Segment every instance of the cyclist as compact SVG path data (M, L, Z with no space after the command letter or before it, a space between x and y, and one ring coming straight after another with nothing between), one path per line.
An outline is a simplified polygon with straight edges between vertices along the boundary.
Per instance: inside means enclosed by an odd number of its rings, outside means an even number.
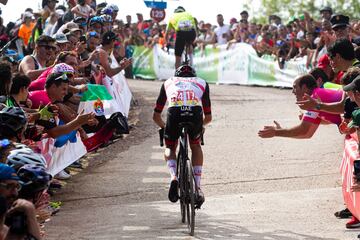
M192 44L196 38L196 28L197 24L195 19L190 13L186 12L183 7L179 6L174 12L174 14L170 20L167 28L165 38L166 42L168 42L169 35L170 35L172 30L176 30L175 53L175 67L176 69L180 66L181 62L181 57L185 46L189 45L189 53L188 51L190 61L190 65L192 65L192 53L193 49Z
M179 123L184 122L190 122L194 125L189 129L189 139L192 156L191 155L198 195L196 197L197 204L201 206L205 199L200 184L203 161L203 154L200 143L200 137L203 130L203 126L209 123L212 119L211 110L211 104L209 91L209 87L205 80L196 77L196 73L193 68L186 64L179 67L175 72L175 76L164 82L161 88L154 110L153 119L158 126L165 129L164 135L166 147L165 154L165 159L171 175L171 181L168 198L171 202L175 202L179 199L178 190L178 180L176 176L177 163L176 158L176 152L177 142L180 135L180 130ZM161 113L168 100L168 105L166 125L161 117Z

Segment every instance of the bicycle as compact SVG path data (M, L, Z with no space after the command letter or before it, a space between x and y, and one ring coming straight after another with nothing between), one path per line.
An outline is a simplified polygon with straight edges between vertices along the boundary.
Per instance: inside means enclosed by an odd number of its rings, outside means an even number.
M200 209L200 207L195 203L195 199L198 193L193 170L192 163L188 156L188 129L192 127L193 124L189 122L180 123L180 127L181 131L179 148L177 156L177 170L176 175L179 181L179 195L180 205L181 219L182 223L187 222L188 231L191 236L194 236L195 222L195 209ZM159 129L160 139L160 146L164 146L163 142L164 132L164 128ZM204 145L203 136L201 134L201 145Z

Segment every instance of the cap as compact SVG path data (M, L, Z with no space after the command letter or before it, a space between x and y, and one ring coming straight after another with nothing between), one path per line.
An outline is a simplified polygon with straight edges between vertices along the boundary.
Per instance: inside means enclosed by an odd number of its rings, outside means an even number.
M336 14L332 15L330 20L332 29L339 27L349 26L349 17L341 14Z
M14 169L6 164L0 163L0 180L14 180L18 181L19 179L19 178L16 173L15 169Z
M60 64L56 64L53 68L51 72L52 74L61 73L70 74L74 74L74 72L75 72L73 67L65 63L58 63Z
M327 54L323 55L323 56L319 58L317 66L319 68L324 69L330 65L330 60Z
M320 9L320 13L321 13L326 11L332 13L333 12L331 7L327 6L324 7Z
M356 109L358 110L354 110L352 113L352 120L348 125L349 128L355 127L359 127L360 125L360 109Z
M71 28L70 31L70 32L74 33L72 32L80 31L82 34L82 30L80 28L76 27L75 28Z
M241 12L240 15L245 15L243 14L249 15L247 11L245 10Z
M82 22L86 22L88 20L86 18L78 16L79 17L74 18L73 22L78 23Z
M61 33L58 33L54 35L53 38L55 38L56 42L59 43L67 43L69 42L65 34Z
M35 16L30 12L25 12L23 15L24 20L26 18L32 18Z
M237 19L235 18L231 18L230 20L230 24L232 24L237 23Z
M174 10L174 14L175 13L185 12L185 8L181 6L179 6Z
M103 36L102 41L103 39L103 43L105 41L116 40L118 39L116 34L114 32L110 31L106 32Z
M343 88L344 91L352 91L357 90L355 91L360 91L360 75L356 77L352 82L345 86Z

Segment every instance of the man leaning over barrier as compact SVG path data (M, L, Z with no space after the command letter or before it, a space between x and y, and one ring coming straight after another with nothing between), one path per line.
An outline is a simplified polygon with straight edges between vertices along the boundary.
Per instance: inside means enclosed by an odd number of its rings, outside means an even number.
M339 114L332 114L324 112L318 109L305 112L299 125L289 128L282 128L278 122L274 121L275 126L264 126L264 128L258 132L258 136L262 138L283 137L303 139L311 138L314 134L320 124L335 124L339 125L341 122L341 118ZM343 92L339 90L335 90L318 88L316 81L311 75L307 74L296 79L293 86L293 93L296 97L297 102L304 98L305 93L306 94L327 103L336 102L340 101L343 97Z

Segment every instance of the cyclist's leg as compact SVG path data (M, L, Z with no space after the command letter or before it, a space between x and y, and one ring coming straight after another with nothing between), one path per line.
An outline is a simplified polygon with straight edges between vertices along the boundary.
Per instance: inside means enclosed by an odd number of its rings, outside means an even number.
M182 53L183 53L185 47L186 39L184 37L184 33L182 31L178 31L175 43L175 68L177 69L181 64Z
M187 44L187 48L188 58L190 66L193 66L193 57L194 45L193 45L196 38L196 32L194 31L190 31L189 34L189 42Z
M190 146L192 154L192 158L191 156L192 161L195 178L195 180L197 188L201 188L201 180L203 161L203 152L200 143L198 142L191 141Z
M203 122L202 115L203 117L203 112L201 107L193 107L193 114L194 114L191 121L194 125L194 126L189 133L190 145L191 150L192 154L192 161L194 172L196 185L199 189L200 188L200 184L202 171L203 161L203 152L200 144L200 140L203 126Z
M178 125L177 118L177 109L173 108L169 108L167 113L167 117L164 135L166 147L164 157L170 172L171 178L168 197L171 202L175 202L179 199L178 192L178 180L176 175L177 165L176 154L177 140L179 137L179 131L177 125Z

